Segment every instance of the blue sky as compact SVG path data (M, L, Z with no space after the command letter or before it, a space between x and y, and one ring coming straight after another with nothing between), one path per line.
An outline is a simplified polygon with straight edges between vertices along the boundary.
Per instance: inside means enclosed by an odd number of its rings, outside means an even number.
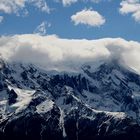
M140 9L139 11L140 6L135 10L129 10L125 7L122 13L119 11L121 7L126 6L125 4L133 5L133 7L140 4L139 0L125 0L126 3L123 5L121 0L101 0L97 3L89 1L87 2L79 1L68 5L64 5L63 1L56 2L52 0L40 0L46 2L47 6L50 8L50 12L41 10L41 7L31 3L30 4L25 2L24 8L17 4L17 8L16 12L12 11L8 12L1 8L2 2L0 2L0 15L3 19L0 24L0 35L4 35L25 34L29 34L33 33L40 24L44 22L47 25L43 28L46 28L46 34L55 34L62 38L80 38L93 39L111 37L115 38L119 37L123 38L127 40L133 40L140 41L140 22L139 15ZM89 24L80 23L76 25L71 19L71 15L76 15L76 13L81 11L84 9L91 11L95 11L103 17L106 21L101 25L97 26L93 26ZM28 11L27 15L22 14L26 11ZM138 15L134 19L134 15Z

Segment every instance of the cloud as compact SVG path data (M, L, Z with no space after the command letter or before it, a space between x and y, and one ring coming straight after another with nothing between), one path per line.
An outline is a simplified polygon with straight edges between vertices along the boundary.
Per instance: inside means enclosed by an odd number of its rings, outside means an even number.
M29 2L30 3L37 7L39 9L44 12L50 13L51 10L48 5L46 1L47 0L28 0Z
M62 4L65 6L68 6L72 4L73 3L75 3L79 0L62 0Z
M98 27L104 24L105 22L105 18L96 11L95 11L91 9L83 9L83 10L78 12L75 14L71 16L71 20L73 21L75 25L83 24L95 27Z
M4 17L2 16L0 16L0 23L3 21Z
M120 4L121 8L119 9L120 13L124 15L129 14L131 14L135 21L140 23L140 1L138 0L123 0Z
M76 39L62 39L54 35L41 36L37 34L23 34L25 35L4 36L0 37L0 50L2 57L8 61L13 62L31 63L42 66L43 67L48 70L69 71L79 71L82 65L90 63L94 65L98 63L100 61L107 61L111 59L117 59L121 62L130 67L134 69L138 72L140 73L140 44L139 42L131 41L127 41L121 38L105 38L96 40Z
M26 14L27 13L27 9L26 8L28 4L32 6L34 6L41 10L42 11L49 13L50 11L50 9L47 4L45 0L0 0L0 11L4 13L9 14L13 13L19 15L22 11L22 14Z
M77 2L91 2L98 3L103 0L53 0L56 2L61 2L62 3L64 7L69 6L72 4L76 3Z
M51 27L51 23L49 23L45 21L44 21L39 25L38 25L34 32L36 34L42 35L46 35L47 31L47 28L50 27Z

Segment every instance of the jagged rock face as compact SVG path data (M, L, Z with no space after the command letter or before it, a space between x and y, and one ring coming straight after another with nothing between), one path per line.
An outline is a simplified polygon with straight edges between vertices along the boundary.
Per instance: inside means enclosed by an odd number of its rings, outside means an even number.
M91 65L86 65L80 68L84 71L77 74L67 73L58 73L52 74L33 65L25 65L16 63L12 64L5 64L2 60L1 62L2 66L0 70L0 140L7 140L11 139L18 140L32 140L30 139L39 140L90 140L119 140L139 140L140 136L140 128L139 124L140 116L139 109L140 111L140 76L117 63L118 62L103 63L97 68L93 70Z
M8 101L9 101L9 105L16 103L17 96L16 92L12 89L8 92L9 96Z
M23 114L19 114L19 117L15 118L11 118L5 126L4 130L4 134L3 135L5 138L7 140L11 138L17 140L21 139L24 140L33 139L37 140L41 139L45 140L46 139L52 139L56 140L59 139L63 139L62 134L62 130L60 129L59 122L59 118L60 116L58 108L54 107L53 109L48 112L44 113L46 114L41 114L34 112L26 112Z

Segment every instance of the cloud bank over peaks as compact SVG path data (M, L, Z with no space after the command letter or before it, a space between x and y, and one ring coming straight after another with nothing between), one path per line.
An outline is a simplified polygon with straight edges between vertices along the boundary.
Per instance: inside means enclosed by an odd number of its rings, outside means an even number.
M25 35L6 36L2 36L0 39L0 51L3 58L10 62L15 62L30 63L41 66L48 70L69 71L78 72L81 68L81 66L87 64L91 64L95 65L100 61L107 61L111 59L119 59L119 61L124 63L135 70L140 73L140 44L139 42L131 41L127 41L121 38L105 38L96 40L76 39L62 39L54 35L41 36L37 34L23 34Z

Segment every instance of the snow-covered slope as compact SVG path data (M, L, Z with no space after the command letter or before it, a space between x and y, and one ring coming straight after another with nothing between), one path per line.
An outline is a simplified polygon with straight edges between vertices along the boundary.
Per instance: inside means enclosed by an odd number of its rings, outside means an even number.
M118 139L129 140L131 139L138 140L140 136L140 125L139 127L140 119L140 75L139 75L130 69L121 65L118 61L113 60L109 62L102 62L95 66L88 64L81 66L81 70L79 73L57 72L49 72L31 64L31 65L16 63L6 63L1 60L0 63L0 139L5 140L13 139L17 140L21 139L26 140L30 139L39 140L61 140L65 139L72 140L86 140L84 139L93 140Z

